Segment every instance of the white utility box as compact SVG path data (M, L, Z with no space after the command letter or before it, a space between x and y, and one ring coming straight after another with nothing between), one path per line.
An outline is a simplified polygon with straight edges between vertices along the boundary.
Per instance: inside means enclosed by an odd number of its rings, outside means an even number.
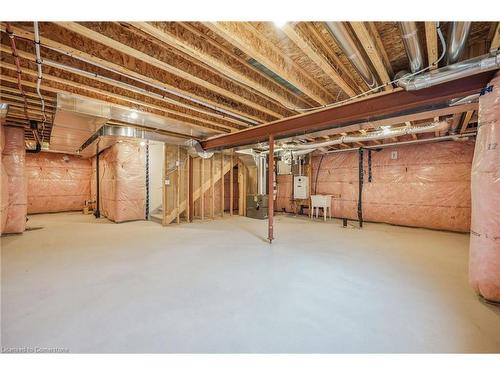
M291 165L286 163L286 162L279 160L278 159L277 166L277 174L280 175L287 175L291 174Z
M294 176L293 185L293 195L294 199L305 199L309 198L308 181L308 177L304 176Z

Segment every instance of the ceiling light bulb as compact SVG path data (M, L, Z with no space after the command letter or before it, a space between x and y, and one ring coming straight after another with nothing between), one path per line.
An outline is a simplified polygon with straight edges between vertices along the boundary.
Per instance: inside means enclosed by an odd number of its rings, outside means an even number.
M273 22L275 26L275 27L279 28L283 28L287 23L287 21L275 21Z
M140 146L145 146L146 142L145 144L145 141L141 141L140 144Z
M131 111L130 118L135 119L137 119L138 115L137 112L133 111L132 113Z

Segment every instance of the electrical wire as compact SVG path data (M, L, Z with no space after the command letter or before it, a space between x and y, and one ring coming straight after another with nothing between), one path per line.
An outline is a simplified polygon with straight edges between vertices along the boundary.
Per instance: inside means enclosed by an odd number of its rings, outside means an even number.
M47 118L45 111L45 102L40 90L41 85L43 77L42 68L42 61L40 51L40 43L38 23L37 21L34 21L34 32L35 38L34 36L35 55L36 59L35 60L37 67L37 73L38 71L37 77L36 90L41 102L41 110L43 119L42 122L42 144L44 140L45 130L45 125Z
M29 118L27 110L28 107L26 94L23 88L21 81L22 77L21 78L22 73L19 58L17 51L15 40L15 35L11 29L10 24L7 23L6 27L6 31L10 40L12 55L14 57L16 68L18 88L20 92L24 102L24 114L27 121L29 121Z
M444 58L446 51L446 43L440 27L440 23L437 21L436 27L436 31L439 37L442 47L442 52L440 57L436 61L432 63L428 66L413 73L406 74L404 76L386 83L384 83L376 87L361 93L355 96L351 97L339 102L335 102L327 104L320 106L307 108L289 107L287 106L288 109L300 112L307 112L342 105L351 101L367 95L368 94L377 91L382 88L387 86L391 86L398 83L401 79L407 79L423 72L429 70L434 67L438 66L439 62Z

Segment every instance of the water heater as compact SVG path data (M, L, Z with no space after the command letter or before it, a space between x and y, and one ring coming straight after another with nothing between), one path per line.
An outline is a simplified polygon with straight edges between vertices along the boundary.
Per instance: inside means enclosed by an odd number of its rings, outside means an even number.
M304 176L294 176L293 183L294 181L293 188L293 195L294 199L305 199L309 198L308 181L308 177Z

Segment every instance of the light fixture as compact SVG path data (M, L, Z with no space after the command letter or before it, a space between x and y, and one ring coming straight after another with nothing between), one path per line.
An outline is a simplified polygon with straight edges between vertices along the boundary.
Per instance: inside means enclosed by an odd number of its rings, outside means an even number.
M391 131L391 126L381 126L383 134L389 134Z
M132 111L130 115L130 118L133 119L137 119L138 115L136 111Z
M278 28L282 28L286 25L288 21L274 21L273 24Z
M140 146L144 147L146 144L146 142L145 141L141 141L140 144Z

